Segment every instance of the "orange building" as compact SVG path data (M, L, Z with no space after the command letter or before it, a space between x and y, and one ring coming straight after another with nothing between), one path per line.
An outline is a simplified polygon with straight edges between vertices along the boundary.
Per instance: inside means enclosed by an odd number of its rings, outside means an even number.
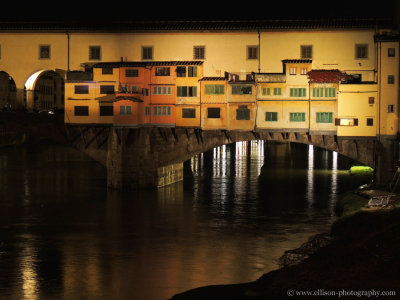
M201 94L201 127L203 130L226 129L228 128L227 107L227 86L228 78L222 77L204 77L200 80Z

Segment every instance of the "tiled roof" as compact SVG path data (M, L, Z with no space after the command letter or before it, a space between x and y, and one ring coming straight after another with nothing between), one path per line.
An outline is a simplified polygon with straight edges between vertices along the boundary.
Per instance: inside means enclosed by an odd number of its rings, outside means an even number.
M286 59L281 61L284 63L312 63L312 60L310 59Z
M332 29L363 29L386 28L393 28L393 23L391 19L317 19L313 20L278 20L220 21L140 21L88 22L39 22L16 22L6 21L0 22L0 32L32 32L36 31L45 32L127 32L191 31L246 31L269 30L284 30L311 29L315 30Z
M310 82L315 83L335 83L346 80L347 78L347 74L340 71L340 70L335 69L333 70L313 70L307 73L308 79L309 77Z
M131 67L138 67L159 66L171 66L192 65L202 65L204 61L123 61L121 62L102 62L96 63L91 67L96 68L104 68L108 67L110 68Z
M225 77L204 77L199 80L200 81L226 81L229 79Z

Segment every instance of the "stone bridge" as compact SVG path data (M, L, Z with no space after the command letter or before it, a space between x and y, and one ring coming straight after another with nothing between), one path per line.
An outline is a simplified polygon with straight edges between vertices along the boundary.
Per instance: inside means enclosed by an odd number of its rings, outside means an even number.
M340 138L334 135L311 135L307 133L291 132L245 131L204 130L189 128L162 128L146 127L136 128L96 126L67 126L67 130L70 142L76 147L107 167L108 186L119 189L146 188L163 186L183 179L183 162L198 154L219 146L235 142L255 140L292 142L308 144L334 151L374 168L376 172L376 184L387 184L393 175L395 162L394 160L393 141L383 143L374 138Z
M385 185L391 180L395 172L398 154L398 139L356 138L346 138L333 135L310 134L305 132L287 132L205 130L190 128L166 128L146 127L134 128L99 125L95 126L75 125L64 125L63 115L43 115L28 113L0 113L0 145L12 140L11 144L18 140L17 136L25 135L42 139L47 139L73 147L83 152L107 168L108 186L119 189L148 188L163 186L183 179L183 162L198 154L219 146L235 142L256 140L292 142L308 144L334 151L374 168L377 185Z

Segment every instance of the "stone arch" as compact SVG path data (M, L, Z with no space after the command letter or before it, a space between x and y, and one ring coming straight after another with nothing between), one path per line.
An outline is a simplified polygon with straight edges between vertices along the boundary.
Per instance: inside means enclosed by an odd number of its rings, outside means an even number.
M32 73L28 78L25 83L24 90L24 100L26 108L30 111L37 111L43 109L64 109L64 85L65 81L62 75L55 71L46 69L41 69Z
M16 85L14 80L8 73L4 71L0 71L0 109L5 110L13 110L17 108L16 95Z

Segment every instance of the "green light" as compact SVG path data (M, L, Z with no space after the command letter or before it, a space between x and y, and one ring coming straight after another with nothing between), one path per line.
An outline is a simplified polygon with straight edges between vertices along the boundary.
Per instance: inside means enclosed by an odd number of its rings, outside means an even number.
M374 171L374 169L368 166L352 166L349 171L351 173L349 174L360 175L372 175Z

